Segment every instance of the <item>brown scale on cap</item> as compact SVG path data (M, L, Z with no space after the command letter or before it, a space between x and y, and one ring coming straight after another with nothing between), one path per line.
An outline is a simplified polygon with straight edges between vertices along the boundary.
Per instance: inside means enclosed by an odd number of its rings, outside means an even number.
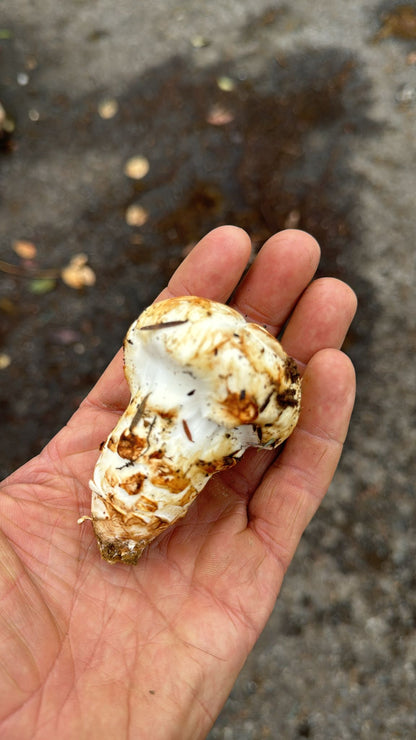
M254 422L258 416L259 410L256 401L246 393L244 389L238 393L229 393L222 405L226 411L233 419L236 424L249 424Z

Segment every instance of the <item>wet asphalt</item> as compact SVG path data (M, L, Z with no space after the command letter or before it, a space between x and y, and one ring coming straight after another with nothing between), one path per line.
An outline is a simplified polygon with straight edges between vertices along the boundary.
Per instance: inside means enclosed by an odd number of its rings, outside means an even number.
M416 398L414 360L416 345L415 249L416 93L416 4L328 0L287 2L214 0L208 7L196 1L156 0L152 3L69 0L64 5L48 0L17 0L0 11L0 344L1 476L6 475L38 451L69 417L117 349L129 323L152 300L190 247L209 229L225 221L247 228L256 250L269 234L290 224L309 231L322 243L321 273L347 280L359 295L359 311L344 348L357 366L358 397L342 461L326 500L304 536L273 613L210 734L210 739L407 739L416 736L415 682L416 674L415 478ZM62 268L82 252L95 276L95 283L78 288L62 280ZM125 176L125 164L134 156L145 157L150 168L145 177L135 180Z

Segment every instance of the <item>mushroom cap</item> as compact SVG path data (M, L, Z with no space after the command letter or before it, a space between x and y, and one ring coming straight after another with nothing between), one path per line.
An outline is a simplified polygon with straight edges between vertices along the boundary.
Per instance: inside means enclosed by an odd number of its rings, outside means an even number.
M194 379L206 390L199 413L226 427L235 427L243 424L254 424L262 429L261 439L253 439L252 444L277 446L290 434L296 424L300 408L301 385L295 362L284 351L280 343L265 329L257 324L246 322L243 316L229 306L211 300L193 296L168 299L152 305L144 311L129 329L124 344L125 372L133 397L139 388L145 394L158 385L158 402L169 407L173 389L155 377L155 363L143 362L143 353L157 357L163 365L171 363L181 394L184 375Z

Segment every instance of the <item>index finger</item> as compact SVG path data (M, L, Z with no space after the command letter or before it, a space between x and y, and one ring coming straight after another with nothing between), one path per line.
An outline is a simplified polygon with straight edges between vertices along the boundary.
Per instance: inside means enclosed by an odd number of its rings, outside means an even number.
M312 236L300 230L288 229L275 234L268 239L260 250L253 264L239 285L232 304L247 320L262 324L272 335L277 335L280 331L301 295L312 279L318 266L320 255L319 245Z
M249 260L251 252L251 243L249 237L245 231L237 227L231 226L222 226L213 230L201 239L175 271L167 286L158 297L157 301L168 298L189 295L194 295L212 299L221 302L227 301L241 277Z

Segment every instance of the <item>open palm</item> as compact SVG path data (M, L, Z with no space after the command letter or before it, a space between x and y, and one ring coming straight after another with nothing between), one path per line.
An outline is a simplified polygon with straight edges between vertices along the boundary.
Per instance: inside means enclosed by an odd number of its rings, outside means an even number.
M304 232L285 231L269 239L245 276L239 283L251 255L248 235L234 227L220 227L206 236L181 265L160 297L193 294L231 302L248 320L258 321L276 335L285 324L282 344L295 358L303 375L302 413L298 426L280 453L250 449L236 466L214 477L197 499L186 517L149 547L136 566L110 565L100 558L90 524L77 525L77 518L89 512L89 480L102 443L129 401L120 352L68 424L39 455L2 483L0 499L0 735L10 739L139 738L192 740L206 736L252 646L265 625L302 532L324 496L338 462L354 399L354 373L348 358L339 350L355 310L355 296L345 283L329 278L311 281L320 257L317 243Z

